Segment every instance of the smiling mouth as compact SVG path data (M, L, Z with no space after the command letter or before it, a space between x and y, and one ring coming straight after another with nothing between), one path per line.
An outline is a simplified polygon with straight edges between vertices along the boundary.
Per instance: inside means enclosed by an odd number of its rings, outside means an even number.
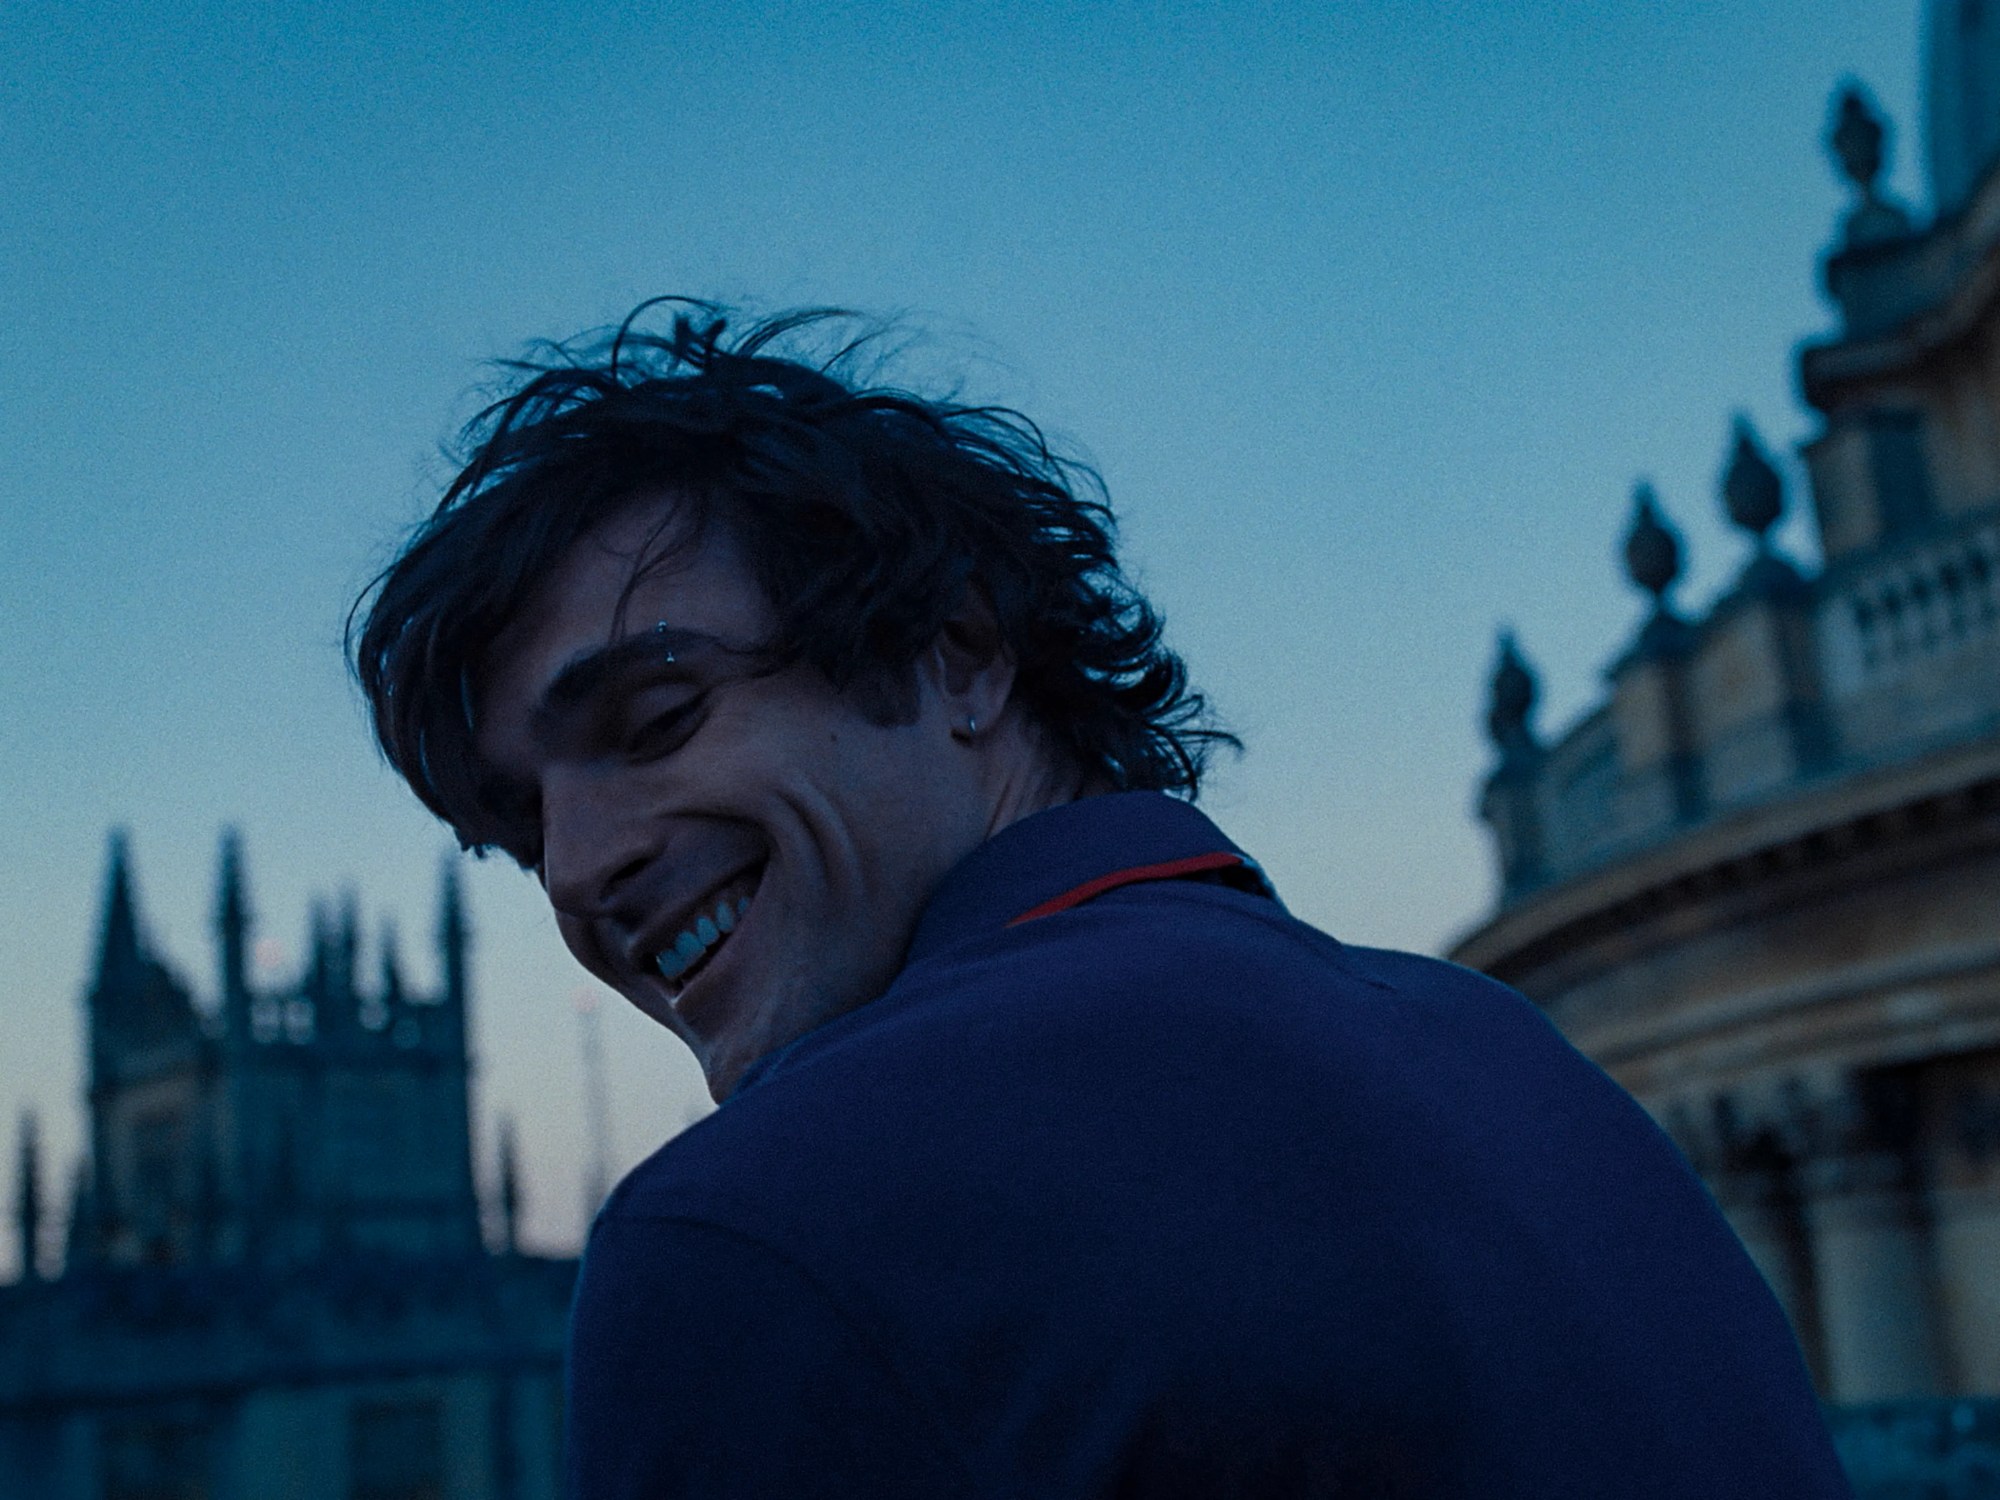
M652 959L655 969L667 981L675 1003L688 986L726 944L748 912L763 872L761 865L729 881L706 897L675 938Z

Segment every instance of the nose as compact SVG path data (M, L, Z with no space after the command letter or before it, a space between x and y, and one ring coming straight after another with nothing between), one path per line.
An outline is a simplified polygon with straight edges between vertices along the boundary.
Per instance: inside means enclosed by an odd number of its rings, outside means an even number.
M604 779L581 769L545 776L542 788L542 874L550 903L558 913L588 923L628 928L639 914L621 905L637 874L647 866L652 854L646 829Z

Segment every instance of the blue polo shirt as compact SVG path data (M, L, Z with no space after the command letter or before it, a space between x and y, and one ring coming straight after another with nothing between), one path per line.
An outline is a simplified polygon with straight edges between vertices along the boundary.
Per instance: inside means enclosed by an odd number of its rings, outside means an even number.
M725 1105L633 1171L598 1216L573 1311L568 1414L573 1500L679 1497L1380 1497L1831 1497L1848 1495L1792 1336L1775 1302L1685 1160L1637 1106L1511 989L1441 961L1344 946L1287 914L1213 823L1160 794L1088 798L1015 823L961 862L928 903L903 970L884 996L767 1058Z

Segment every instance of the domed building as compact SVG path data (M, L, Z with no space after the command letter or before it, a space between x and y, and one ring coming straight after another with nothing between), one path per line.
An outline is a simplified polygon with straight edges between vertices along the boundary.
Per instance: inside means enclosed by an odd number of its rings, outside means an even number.
M1520 987L1671 1131L1712 1188L1788 1311L1861 1487L1921 1481L1948 1495L1983 1463L2000 1486L2000 0L1935 0L1928 12L1926 129L1935 214L1923 225L1882 191L1884 126L1857 90L1839 99L1829 144L1855 195L1822 266L1839 328L1800 352L1799 382L1820 429L1802 449L1822 563L1815 571L1781 555L1769 538L1789 499L1773 460L1742 421L1730 438L1718 498L1743 536L1742 568L1718 600L1693 614L1676 607L1680 542L1651 491L1638 492L1623 552L1631 580L1651 601L1647 620L1610 662L1604 699L1552 741L1534 730L1535 678L1515 641L1502 639L1488 719L1498 758L1479 805L1497 844L1502 891L1496 910L1451 955Z
M1963 207L2000 150L2000 7L1991 0L1929 0L1926 17L1925 120L1926 167L1937 214L1943 217Z

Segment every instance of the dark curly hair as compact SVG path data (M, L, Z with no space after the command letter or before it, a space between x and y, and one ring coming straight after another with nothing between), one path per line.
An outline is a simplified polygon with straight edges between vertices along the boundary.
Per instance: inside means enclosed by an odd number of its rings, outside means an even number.
M1161 618L1118 569L1113 517L1097 474L1052 452L1035 424L1011 410L933 400L848 377L873 338L865 333L813 363L774 351L852 321L852 315L818 308L766 320L731 338L725 309L682 298L644 303L612 336L542 347L535 359L507 362L517 387L479 413L461 434L463 466L438 505L349 612L348 645L384 756L468 848L517 851L538 841L511 826L507 799L481 765L475 749L471 687L483 652L569 546L633 500L664 491L679 499L678 536L718 521L733 531L772 610L772 634L757 646L765 669L810 662L878 723L907 716L913 665L972 585L985 591L1016 669L1014 696L1056 751L1103 785L1195 796L1211 752L1239 742L1216 723L1163 638ZM644 333L637 320L663 302L676 307L670 334Z

